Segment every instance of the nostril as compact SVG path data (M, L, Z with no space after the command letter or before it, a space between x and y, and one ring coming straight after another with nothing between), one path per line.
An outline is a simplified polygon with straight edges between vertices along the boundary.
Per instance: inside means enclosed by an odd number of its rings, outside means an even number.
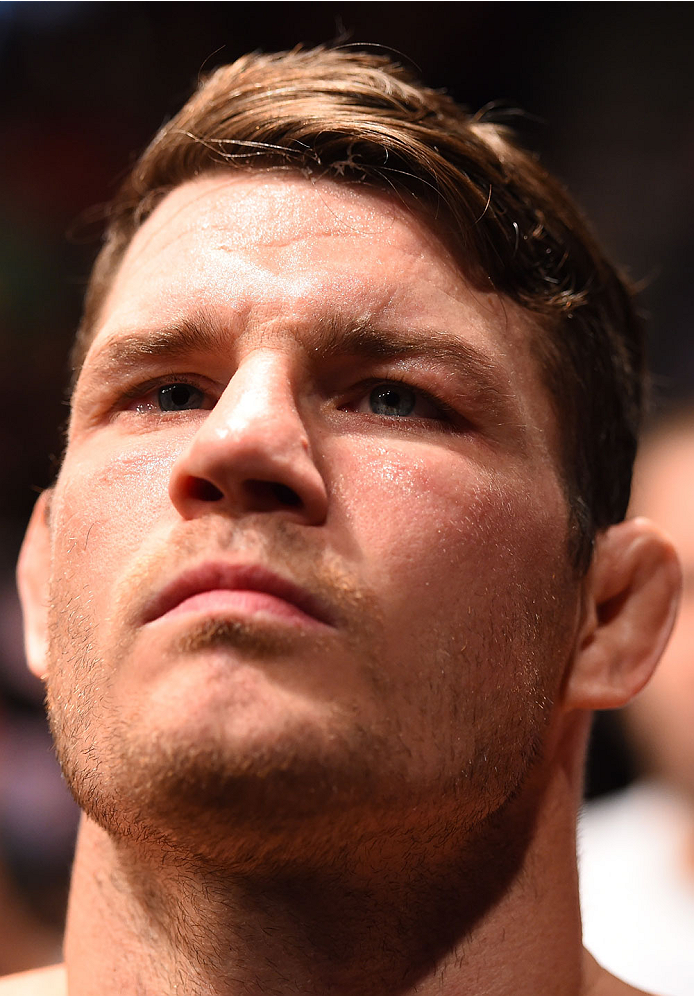
M283 508L293 508L303 505L302 500L298 493L288 486L278 482L252 479L243 483L249 508L253 508L258 511L272 511Z
M290 507L295 507L301 504L301 498L294 490L287 486L279 483L275 483L271 485L273 493L279 502L284 505Z
M223 493L211 482L203 478L195 478L190 481L190 493L191 497L197 500L207 502L213 502L218 501L223 497Z
M296 508L303 505L303 500L295 490L284 484L277 482L254 479L244 481L242 487L249 508L254 508L260 511L271 511L280 508ZM217 502L225 498L225 493L209 480L203 477L189 476L187 483L187 495L191 500L208 503Z

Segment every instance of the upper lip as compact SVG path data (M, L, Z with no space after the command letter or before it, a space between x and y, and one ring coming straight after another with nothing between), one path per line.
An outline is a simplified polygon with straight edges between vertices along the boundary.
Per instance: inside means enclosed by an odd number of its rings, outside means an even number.
M279 598L295 606L308 615L327 625L334 625L332 614L323 599L290 580L281 576L259 564L230 564L216 561L201 564L187 569L157 592L147 605L145 611L145 622L150 622L164 615L188 598L203 592L222 589L259 591Z

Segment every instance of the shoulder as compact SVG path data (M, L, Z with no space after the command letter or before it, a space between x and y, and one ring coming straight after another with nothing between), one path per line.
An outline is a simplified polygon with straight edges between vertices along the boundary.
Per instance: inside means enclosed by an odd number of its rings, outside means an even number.
M640 989L637 989L611 975L606 973L604 978L602 987L595 990L594 996L653 996Z
M67 996L67 984L64 964L16 974L0 979L0 996Z
M655 996L630 985L622 981L603 968L588 952L584 950L585 967L584 986L583 990L584 996Z

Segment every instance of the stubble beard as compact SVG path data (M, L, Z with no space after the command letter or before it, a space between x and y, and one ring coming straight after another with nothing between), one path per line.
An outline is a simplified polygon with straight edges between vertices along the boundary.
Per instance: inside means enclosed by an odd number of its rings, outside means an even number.
M437 644L437 659L426 672L465 676L459 688L445 677L437 695L421 713L421 737L440 738L441 774L424 781L410 778L411 730L400 729L398 716L386 716L379 726L363 722L355 710L333 705L327 738L307 725L289 724L273 742L235 748L222 735L199 740L167 738L136 710L125 720L110 700L109 679L123 648L115 648L108 661L99 655L97 622L90 613L88 593L83 593L80 612L60 611L70 603L69 583L59 578L51 590L50 662L47 695L49 718L59 760L69 789L84 812L113 836L215 862L247 865L312 857L318 861L378 836L456 837L458 844L517 795L541 757L554 689L537 660L549 644L538 628L547 618L546 608L508 600L498 613L489 612L475 655L461 651L460 631ZM228 651L262 663L287 651L286 637L250 625L213 620L187 631L177 650L184 654ZM371 673L385 712L397 675L383 679L373 632L356 624L353 649ZM421 651L413 647L413 660L432 651L432 637L423 633ZM499 694L489 675L516 676ZM467 750L462 755L452 732L458 727ZM325 643L325 667L331 667L329 643ZM363 599L354 615L363 620ZM467 621L480 630L480 619Z
M441 726L479 722L476 739L454 771L455 744L446 742L445 774L425 785L414 785L407 772L409 743L395 723L378 731L344 719L337 706L330 748L309 729L295 729L271 746L231 754L225 741L179 745L150 730L148 739L136 738L109 706L104 664L96 651L96 622L84 613L70 633L54 618L48 700L51 723L64 775L80 807L115 840L130 885L172 937L187 937L200 891L218 896L244 889L282 903L299 899L298 912L309 914L306 928L339 967L357 978L352 990L372 996L415 984L439 957L444 959L497 901L522 866L535 817L521 792L541 758L552 697L532 654L520 657L517 637L526 650L538 644L537 615L518 611L484 637L475 658L461 654L459 636L440 648L440 657L427 671L491 672L491 660L506 675L515 667L517 676L497 723L485 723L489 703L482 697L471 710L463 696L450 703L446 683L422 723L424 734L437 737L436 712L450 715ZM202 654L214 647L265 660L286 650L281 641L263 640L256 627L210 623L187 632L179 651ZM190 949L189 956L204 978L210 967L210 953ZM141 733L148 727L143 716L135 725ZM220 904L219 915L230 915L226 901ZM65 604L56 588L53 604Z
M407 747L394 723L385 731L369 729L335 711L334 731L329 743L309 729L293 728L273 743L235 751L223 740L180 744L164 738L159 731L149 730L146 739L134 739L119 717L102 711L99 690L101 662L90 657L87 640L81 661L72 662L66 673L79 673L72 706L66 702L64 676L49 680L47 702L57 754L68 786L81 809L112 836L223 868L233 866L247 870L287 868L291 863L324 865L345 862L367 844L376 853L379 840L409 840L412 854L432 840L455 839L457 847L517 796L541 754L548 712L546 695L540 688L524 689L523 706L527 711L497 731L482 730L466 762L455 773L425 786L412 784L407 771ZM188 635L189 644L250 648L255 635L245 627L217 625ZM91 704L75 709L74 700ZM143 731L148 725L141 720L136 725ZM501 751L497 737L507 742Z

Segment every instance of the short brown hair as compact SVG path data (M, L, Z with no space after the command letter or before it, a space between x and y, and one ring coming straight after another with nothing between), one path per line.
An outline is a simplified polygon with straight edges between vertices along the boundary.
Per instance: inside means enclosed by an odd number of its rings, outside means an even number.
M213 168L284 169L370 184L415 201L453 245L471 278L510 297L536 316L539 332L535 343L562 432L564 479L571 511L572 550L577 567L584 570L590 561L594 532L624 517L628 502L632 467L643 402L643 337L628 285L602 253L574 204L559 184L486 113L471 115L446 95L418 84L410 71L382 54L341 48L320 48L267 55L251 54L210 74L180 111L157 135L138 161L113 202L104 244L93 269L73 356L76 369L81 365L106 294L124 253L137 228L171 189Z

